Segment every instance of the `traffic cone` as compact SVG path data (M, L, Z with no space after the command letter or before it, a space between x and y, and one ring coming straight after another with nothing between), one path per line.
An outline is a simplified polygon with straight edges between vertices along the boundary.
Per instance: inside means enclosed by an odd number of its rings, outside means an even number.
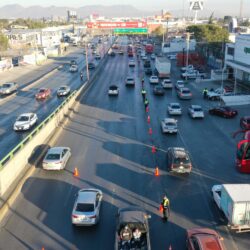
M45 250L44 246L43 248L42 246L42 250Z
M157 166L155 169L155 176L159 176L159 168Z
M74 171L74 176L77 177L79 176L78 168L75 168Z
M149 132L148 130L149 135L152 135L152 128L149 128Z
M149 106L146 107L146 111L148 114L149 110Z
M148 114L147 121L149 124L150 122L150 116Z
M152 146L152 153L156 153L156 147L154 146Z
M159 210L161 212L163 212L163 207L164 206L160 205Z

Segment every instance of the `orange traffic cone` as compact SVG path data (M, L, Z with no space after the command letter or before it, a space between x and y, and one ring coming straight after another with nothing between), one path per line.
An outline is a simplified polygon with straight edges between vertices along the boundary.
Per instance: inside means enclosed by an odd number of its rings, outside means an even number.
M161 212L163 212L163 207L164 206L160 205L159 210Z
M150 116L148 114L147 121L149 124L150 122Z
M148 130L149 135L152 135L152 128L149 128L149 132Z
M157 166L155 169L155 176L159 176L159 168Z
M152 153L156 153L156 147L154 146L152 146Z
M75 168L74 171L74 176L77 177L79 176L78 168Z

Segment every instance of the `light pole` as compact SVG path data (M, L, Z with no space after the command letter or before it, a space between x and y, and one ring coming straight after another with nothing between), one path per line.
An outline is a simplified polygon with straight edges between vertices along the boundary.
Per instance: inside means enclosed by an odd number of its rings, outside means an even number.
M87 81L89 81L89 75L88 60L88 47L86 41L85 44L85 49L86 53L85 53L86 67Z
M187 41L187 45L186 60L186 72L185 81L187 81L187 76L188 62L189 52L189 48L190 34L191 33L187 32L186 43Z

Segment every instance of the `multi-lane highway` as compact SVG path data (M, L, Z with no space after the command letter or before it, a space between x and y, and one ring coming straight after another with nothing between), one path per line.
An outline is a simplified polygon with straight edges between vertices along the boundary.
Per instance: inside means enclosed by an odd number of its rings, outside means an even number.
M72 151L72 156L65 170L58 172L48 172L38 168L33 176L26 181L12 211L2 225L0 233L0 249L66 249L109 250L114 249L115 225L115 215L118 208L130 205L138 205L144 208L151 215L150 224L150 237L153 250L166 249L171 245L173 249L180 250L185 249L185 229L195 227L207 227L215 229L223 236L226 247L230 250L248 250L250 245L249 234L230 234L226 227L225 221L212 201L210 194L211 185L219 183L244 183L249 182L249 176L238 173L234 167L235 141L230 134L239 128L239 117L233 120L209 116L207 111L203 120L192 120L187 114L187 109L190 104L200 104L207 110L213 103L203 100L199 86L195 83L188 83L193 93L193 101L180 101L184 112L182 116L178 118L179 131L178 135L162 135L160 129L160 120L165 117L167 104L177 100L175 89L166 91L165 97L157 97L152 94L152 89L146 76L145 85L149 101L149 113L145 112L140 92L141 88L142 62L134 68L128 68L128 58L126 54L109 58L107 63L99 77L89 90L80 98L79 105L75 107L73 114L61 133L54 138L51 145L61 145L70 147ZM78 188L91 187L102 189L104 196L100 224L94 227L74 228L71 224L71 212ZM170 175L166 169L166 149L171 146L185 147L190 152L194 167L190 176L178 176ZM171 208L171 215L169 222L163 223L159 209L160 202L164 193L170 198ZM108 97L107 91L110 84L117 84L120 89L119 97ZM127 75L133 75L136 79L136 88L129 88L125 86L124 81ZM66 80L69 73L63 72L58 72L58 77L53 78L54 87ZM173 81L179 76L179 72L173 64ZM160 176L154 176L154 170L157 165L160 170ZM79 171L79 177L73 177L73 170L77 167ZM156 154L152 154L151 149L152 144L158 147ZM246 114L248 109L240 108L239 116ZM150 124L146 121L149 114L151 118ZM149 135L148 131L151 126L153 134Z

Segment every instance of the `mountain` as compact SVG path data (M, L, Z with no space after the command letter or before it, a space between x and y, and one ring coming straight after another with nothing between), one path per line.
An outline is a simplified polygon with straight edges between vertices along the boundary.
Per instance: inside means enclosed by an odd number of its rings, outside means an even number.
M155 15L155 12L145 11L140 10L130 5L113 5L109 6L97 5L91 5L85 6L78 8L64 7L60 7L54 6L44 7L37 5L26 7L16 4L6 5L0 8L0 18L38 18L56 16L67 16L67 11L70 10L75 11L79 17L85 17L91 14L96 13L102 16L111 17L138 17L151 15Z

